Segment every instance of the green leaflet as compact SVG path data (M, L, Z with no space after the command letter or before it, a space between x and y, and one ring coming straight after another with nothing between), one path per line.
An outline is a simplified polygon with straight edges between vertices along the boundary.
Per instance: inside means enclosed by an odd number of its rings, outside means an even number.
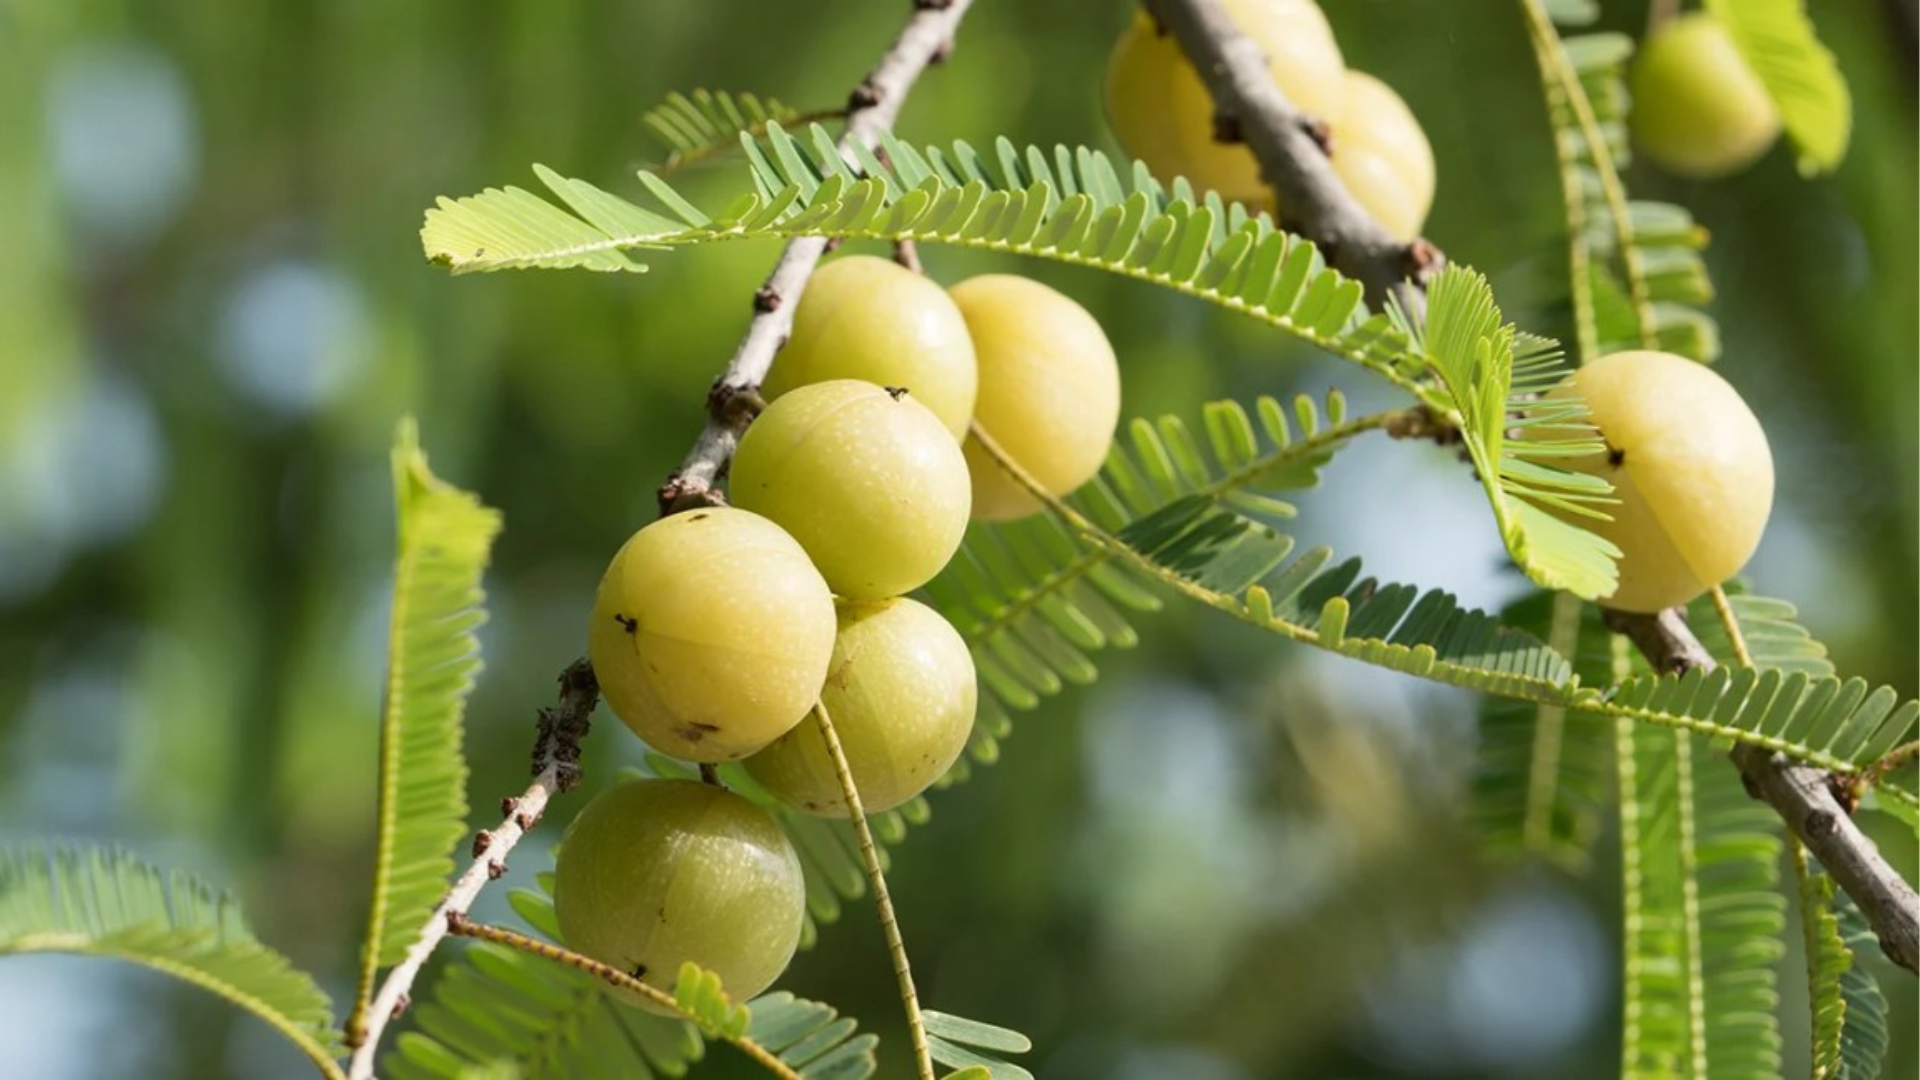
M137 963L198 986L257 1016L297 1046L326 1077L344 1077L335 1060L344 1052L326 994L304 973L252 936L233 898L179 871L167 872L116 849L29 844L0 849L0 954L47 952L105 957Z
M1472 802L1476 826L1488 850L1503 857L1539 857L1577 874L1590 869L1592 847L1599 836L1603 812L1612 798L1614 738L1611 726L1595 715L1563 706L1493 697L1483 703ZM1509 606L1499 614L1500 623L1534 634L1563 656L1572 657L1578 678L1589 684L1603 685L1610 679L1611 645L1596 608L1566 594L1537 593Z
M641 121L669 151L667 159L650 170L661 176L692 163L739 149L742 135L758 136L774 123L791 123L800 118L799 111L773 98L759 98L752 94L696 89L689 94L671 93L664 102L642 113Z
M398 541L380 760L380 792L372 906L355 1012L370 998L377 969L398 961L445 890L453 848L465 831L467 769L461 747L464 706L480 667L476 629L484 620L480 579L501 524L499 514L433 476L418 445L416 429L410 419L401 423L392 456L396 499Z
M1625 349L1657 348L1708 362L1720 351L1718 325L1697 306L1712 298L1712 288L1699 253L1708 238L1684 208L1672 204L1631 200L1619 179L1619 168L1629 160L1626 120L1630 103L1623 78L1634 47L1632 39L1618 33L1597 33L1561 38L1551 24L1586 25L1589 5L1524 0L1552 127L1568 222L1569 276L1579 363Z
M481 1067L530 1080L678 1077L704 1056L703 1025L721 1038L749 1038L807 1080L863 1080L874 1072L876 1036L855 1033L854 1023L823 1005L775 991L738 1006L730 1002L711 975L689 965L696 978L689 983L684 970L678 998L703 1024L648 1013L618 1002L593 975L488 941L471 943L443 968L440 977L408 1014L411 1025L381 1062L380 1075L395 1080L455 1079ZM538 890L516 890L509 896L515 911L536 933L552 939L558 933L544 875Z
M1798 169L1804 177L1832 172L1845 157L1851 134L1852 109L1849 89L1832 53L1818 40L1802 0L1705 0L1706 11L1723 24L1777 106L1787 137L1795 146Z
M960 1069L984 1069L991 1080L1032 1080L1032 1072L998 1058L994 1054L1023 1054L1032 1051L1032 1041L1022 1033L1010 1029L926 1009L923 1014L932 1058L939 1063Z

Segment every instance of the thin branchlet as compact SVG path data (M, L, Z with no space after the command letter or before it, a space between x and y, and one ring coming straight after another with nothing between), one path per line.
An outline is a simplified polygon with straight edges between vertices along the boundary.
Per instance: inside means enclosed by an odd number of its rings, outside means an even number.
M722 501L716 489L751 416L725 407L737 394L758 390L776 354L791 334L796 303L822 256L831 250L832 242L822 237L802 237L787 243L767 280L754 295L753 314L745 334L710 393L707 423L684 460L657 492L662 515ZM912 16L879 63L849 93L847 127L839 146L848 155L855 145L874 150L882 132L889 130L917 79L927 67L950 56L955 32L973 0L933 0L916 4Z
M560 675L559 705L540 709L533 759L535 778L524 793L502 800L503 823L475 835L469 864L425 922L413 944L347 1026L349 1044L353 1050L348 1069L349 1080L372 1080L375 1054L385 1028L406 1008L414 981L445 936L451 920L464 916L482 890L505 874L507 855L539 821L552 797L571 788L580 778L580 742L590 727L590 717L599 700L599 686L589 663L582 658L569 665Z

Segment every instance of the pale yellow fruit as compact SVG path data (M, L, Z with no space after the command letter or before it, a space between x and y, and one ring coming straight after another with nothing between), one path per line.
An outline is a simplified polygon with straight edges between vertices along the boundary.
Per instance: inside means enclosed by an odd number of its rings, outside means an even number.
M717 974L729 996L741 1002L768 988L787 967L797 948L805 917L805 882L797 853L779 825L764 811L738 795L710 785L684 780L647 779L624 782L595 797L570 824L555 859L554 904L562 939L571 949L610 965L671 996L683 963L691 961ZM636 992L626 998L650 1011L667 1012Z
M1274 201L1251 152L1243 143L1224 144L1215 139L1214 104L1204 84L1170 35L1161 34L1144 12L1121 38L1110 58L1106 86L1107 116L1124 148L1164 181L1184 175L1202 192L1210 189L1259 209L1273 210ZM1339 115L1344 101L1344 60L1323 12L1310 0L1225 0L1224 6L1236 25L1262 48L1276 84L1292 104L1308 115L1330 121Z
M1332 162L1338 176L1358 202L1396 238L1409 242L1419 237L1432 203L1436 177L1432 149L1419 122L1406 103L1390 86L1370 74L1350 69L1346 73L1346 102L1332 129Z
M1677 175L1700 179L1723 177L1747 167L1771 146L1781 131L1781 118L1769 94L1725 28L1707 13L1693 13L1670 20L1647 39L1634 63L1630 78L1632 101L1630 124L1636 143L1649 159Z
M976 671L964 639L941 615L914 600L899 598L875 604L841 604L839 632L822 700L834 725L865 811L872 813L896 807L920 794L941 777L958 757L972 732L977 701ZM817 723L810 719L746 761L748 772L775 796L802 810L822 816L849 817L843 789Z
M960 283L950 290L972 333L981 374L975 421L1049 493L1066 495L1096 474L1111 447L1120 412L1120 381L1116 356L1098 321L1076 302L1043 284L1015 275L983 275ZM975 438L965 443L966 461L971 474L973 515L976 520L1005 521L1036 513L1043 505L992 459Z
M889 387L903 387L940 418L957 440L964 437L974 406L978 376L972 344L957 308L940 285L889 260L859 254L826 262L813 274L798 304L791 336L777 356L762 390L770 401L797 387L837 379L857 379Z
M1610 480L1621 503L1608 508L1612 522L1580 521L1620 548L1618 590L1600 603L1617 610L1646 613L1684 604L1739 572L1757 547L1770 513L1774 486L1773 462L1763 429L1734 388L1713 370L1683 357L1656 351L1631 351L1608 355L1586 365L1552 393L1557 397L1576 392L1584 399L1609 450L1566 463L1569 468Z
M801 546L777 525L745 510L723 507L693 510L656 521L637 532L617 553L600 584L590 625L590 658L607 706L655 750L687 761L718 762L746 757L788 731L811 709L825 678L835 632L834 604L828 587Z
M767 406L742 438L731 467L730 493L735 505L767 516L798 540L834 592L853 599L880 599L916 589L944 568L964 537L971 504L971 487L962 450L939 418L907 392L856 380L834 380L797 388Z

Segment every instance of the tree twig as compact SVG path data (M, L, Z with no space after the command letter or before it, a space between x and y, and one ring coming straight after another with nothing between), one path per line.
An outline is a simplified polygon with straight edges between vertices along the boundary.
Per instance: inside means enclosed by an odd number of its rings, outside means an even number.
M1890 866L1837 799L1831 774L1754 745L1740 744L1731 754L1753 795L1767 802L1866 916L1887 956L1901 966L1920 973L1920 895ZM1607 627L1628 637L1658 672L1675 674L1699 667L1711 671L1717 664L1691 631L1680 609L1670 609L1651 615L1605 611Z
M1317 124L1290 102L1274 82L1260 47L1237 27L1220 0L1144 0L1148 11L1172 34L1211 93L1219 117L1245 141L1259 163L1264 179L1276 190L1282 224L1315 242L1332 266L1363 284L1372 303L1379 304L1392 295L1417 322L1424 318L1426 281L1445 263L1440 250L1424 239L1408 243L1395 238L1357 202L1339 179L1316 136Z
M420 933L402 960L387 973L365 1014L348 1034L353 1050L348 1072L349 1080L371 1080L375 1057L384 1028L407 1007L412 987L424 965L447 933L450 918L463 916L486 885L504 875L506 856L538 821L552 797L571 788L580 779L579 744L589 729L590 717L599 700L598 683L588 662L581 658L562 671L558 707L541 708L533 757L534 782L522 795L503 800L504 821L498 827L475 834L471 862L423 924Z
M662 514L721 501L713 486L725 475L732 453L753 412L737 407L734 399L756 390L792 329L795 304L828 245L826 238L806 237L789 241L764 285L753 296L753 314L746 333L708 396L708 420L691 451L657 494ZM914 0L914 13L881 60L848 97L848 123L840 144L844 153L856 143L872 150L882 132L890 129L917 78L930 64L945 60L951 52L954 33L973 0Z

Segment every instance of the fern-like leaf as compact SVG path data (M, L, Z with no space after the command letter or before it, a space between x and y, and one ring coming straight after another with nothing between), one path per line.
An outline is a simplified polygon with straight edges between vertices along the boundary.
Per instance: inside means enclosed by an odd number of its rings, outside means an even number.
M1784 900L1777 891L1778 822L1746 796L1735 771L1701 753L1705 746L1686 733L1657 731L1622 721L1617 725L1621 799L1621 835L1626 948L1624 984L1623 1077L1773 1077L1779 1074L1780 1037L1775 1016L1778 998L1773 967L1783 950Z
M1795 840L1790 843L1799 895L1803 943L1807 961L1811 1028L1812 1074L1814 1080L1828 1080L1841 1075L1841 1049L1848 1005L1841 988L1841 979L1855 962L1843 939L1833 907L1835 888L1830 878L1816 868L1803 847Z
M1786 900L1780 889L1781 824L1769 808L1748 796L1739 773L1717 754L1695 753L1693 786L1698 826L1697 886L1700 906L1703 996L1709 1076L1763 1079L1779 1076L1782 1040L1778 1018L1777 964L1785 952ZM1694 750L1704 750L1704 744L1696 740Z
M372 906L355 1013L369 1000L377 969L398 961L412 942L419 925L443 895L453 864L451 853L465 829L467 769L461 748L464 707L480 666L475 630L485 619L480 581L501 516L467 493L442 482L429 471L412 420L402 422L392 457L397 509L398 538L380 762L380 784Z
M661 176L693 163L739 150L742 136L755 137L765 132L773 123L790 124L802 118L799 111L775 99L758 97L752 94L696 89L689 94L671 93L665 102L643 113L642 122L669 151L667 158L649 171Z
M994 1055L1028 1053L1033 1048L1030 1039L1022 1033L1006 1028L931 1010L924 1010L922 1016L926 1027L931 1055L936 1062L959 1069L982 1069L989 1080L1032 1080L1031 1072Z
M972 527L959 553L927 588L930 601L961 631L973 654L982 689L970 757L991 764L1011 729L1011 713L1030 709L1067 686L1090 684L1099 674L1092 655L1109 648L1130 648L1138 637L1125 612L1156 612L1163 602L1147 578L1106 549L1087 543L1055 515L1042 514L1010 524ZM1261 397L1251 412L1233 401L1214 402L1205 407L1201 435L1177 416L1135 420L1116 442L1100 475L1069 499L1070 504L1108 530L1151 541L1153 529L1184 524L1218 509L1245 516L1263 529L1232 525L1214 534L1203 530L1182 551L1188 564L1231 545L1258 570L1270 555L1285 556L1292 543L1269 528L1297 512L1280 494L1316 485L1319 469L1341 445L1380 422L1378 418L1347 420L1344 399L1336 393L1321 407L1303 395L1288 409L1276 399ZM1214 575L1241 576L1245 570L1219 565ZM968 768L963 759L951 777L964 778Z
M1586 873L1612 791L1614 739L1611 725L1594 714L1557 705L1494 697L1482 706L1473 803L1475 822L1488 851L1503 857L1539 857L1574 873ZM1506 608L1499 622L1543 638L1554 651L1573 659L1576 673L1584 682L1603 685L1611 678L1610 636L1600 622L1598 610L1567 593L1537 593Z
M1556 467L1554 461L1601 453L1605 449L1579 401L1530 401L1560 377L1558 348L1553 342L1523 337L1503 320L1486 278L1470 270L1450 266L1433 282L1429 295L1427 324L1420 336L1424 351L1447 390L1469 454L1483 482L1503 538L1515 562L1541 587L1568 591L1586 600L1614 592L1618 549L1593 532L1570 522L1565 515L1597 517L1613 502L1606 480ZM1508 439L1506 430L1523 408L1531 438Z
M1105 552L1121 564L1186 597L1274 633L1382 667L1467 688L1549 702L1568 702L1577 688L1569 662L1532 636L1503 626L1485 613L1461 608L1450 594L1361 578L1359 562L1353 559L1330 567L1332 553L1323 547L1290 559L1294 541L1269 523L1200 498L1181 498L1112 532L1087 513L1041 489L977 427L974 434L991 458L1031 491L1084 543ZM1126 516L1117 503L1107 509Z
M1706 0L1706 9L1726 29L1774 102L1787 136L1797 150L1796 161L1802 175L1810 176L1833 171L1845 156L1852 130L1851 99L1847 84L1832 53L1818 40L1802 0Z
M1920 701L1902 701L1890 685L1872 689L1862 678L1811 677L1801 671L1721 668L1707 674L1697 670L1676 676L1640 675L1622 684L1594 708L1611 715L1682 728L1721 739L1765 747L1804 763L1837 772L1856 772L1913 735L1920 712Z
M1595 33L1561 38L1552 24L1586 25L1584 6L1523 0L1540 69L1567 207L1570 275L1579 363L1623 349L1655 347L1708 362L1720 353L1718 325L1697 307L1713 295L1700 253L1708 238L1683 208L1671 204L1630 200L1619 174L1629 158L1627 119L1630 102L1623 75L1634 44L1625 34Z
M327 997L312 979L252 936L233 898L181 872L168 872L114 849L28 845L0 849L0 954L45 952L107 957L145 966L200 987L261 1018L305 1054L325 1077L344 1077L335 1060L344 1052Z
M884 135L881 155L858 150L853 166L843 159L827 131L815 124L802 139L771 123L764 137L743 139L756 191L715 216L698 209L654 173L639 175L652 209L535 165L552 201L519 188L493 189L461 199L442 199L426 215L421 241L429 259L458 273L526 268L645 269L626 253L756 237L830 236L944 243L1053 259L1155 282L1259 319L1382 374L1417 396L1429 389L1415 379L1424 365L1389 318L1366 310L1360 285L1330 269L1313 245L1210 193L1198 200L1183 180L1166 189L1141 166L1125 178L1105 156L1089 149L1021 150L1001 139L990 159L965 143L921 149Z
M1877 936L1852 899L1843 892L1834 892L1834 907L1841 935L1854 961L1840 977L1840 992L1845 1005L1845 1025L1841 1031L1840 1070L1833 1075L1848 1080L1875 1080L1879 1075L1889 1047L1888 1005L1877 981L1860 960L1864 957L1878 955L1880 948Z
M621 1002L600 980L585 972L491 942L472 942L445 969L424 999L408 1012L413 1028L400 1036L382 1062L381 1075L396 1080L446 1080L478 1067L510 1068L526 1080L573 1080L578 1077L677 1078L705 1055L702 1027L722 1038L749 1040L806 1080L863 1080L875 1071L876 1036L856 1033L855 1024L829 1007L775 991L740 1006L730 1001L709 972L684 971L675 999L701 1023L644 1012ZM558 929L549 895L550 877L543 875L537 889L514 890L509 899L516 912L536 934L556 939Z
M1837 890L1828 874L1795 842L1792 849L1801 907L1803 933L1808 967L1811 1026L1812 1074L1815 1080L1871 1080L1879 1075L1888 1044L1886 1002L1874 977L1858 959L1877 950L1877 939L1849 897Z

